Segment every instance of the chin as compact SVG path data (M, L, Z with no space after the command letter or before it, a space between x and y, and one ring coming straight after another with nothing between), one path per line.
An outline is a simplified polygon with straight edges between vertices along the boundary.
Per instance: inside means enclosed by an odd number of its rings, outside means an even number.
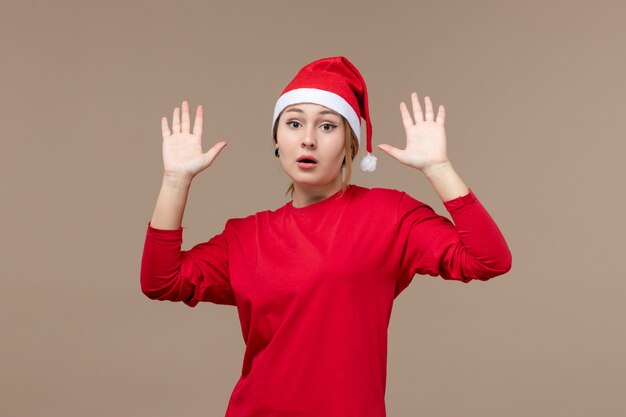
M332 178L302 178L299 176L295 177L291 177L292 182L296 185L307 187L321 187L328 186L335 182L336 180Z
M309 180L304 180L293 178L292 177L292 182L296 185L305 187L322 186L326 185L330 182L326 182L319 180L313 180L315 179Z
M320 172L315 172L314 170L308 171L304 171L297 167L292 171L284 170L287 175L294 184L305 187L314 187L327 186L331 184L335 181L337 181L337 176L331 177ZM340 179L338 180L342 183L341 174L341 170L338 175Z

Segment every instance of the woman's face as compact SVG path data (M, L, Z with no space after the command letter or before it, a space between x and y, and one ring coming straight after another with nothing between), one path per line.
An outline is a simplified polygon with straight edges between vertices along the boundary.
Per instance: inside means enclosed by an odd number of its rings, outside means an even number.
M280 161L283 169L296 185L307 187L328 185L332 183L341 183L341 168L345 154L344 142L346 128L340 115L334 111L324 106L311 103L298 103L286 107L279 117L277 129L277 144L280 154ZM312 163L298 161L308 157L316 162Z

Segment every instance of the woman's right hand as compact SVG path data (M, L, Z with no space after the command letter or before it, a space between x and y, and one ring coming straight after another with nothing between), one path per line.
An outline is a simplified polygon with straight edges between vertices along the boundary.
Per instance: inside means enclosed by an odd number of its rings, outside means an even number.
M190 180L196 175L211 165L213 161L227 143L223 141L217 143L205 153L202 150L202 144L201 140L203 124L203 109L201 105L197 107L195 120L192 133L190 133L190 127L189 106L187 101L182 101L182 122L179 118L179 107L175 108L173 113L172 132L170 133L166 116L162 118L163 152L164 175L186 178Z

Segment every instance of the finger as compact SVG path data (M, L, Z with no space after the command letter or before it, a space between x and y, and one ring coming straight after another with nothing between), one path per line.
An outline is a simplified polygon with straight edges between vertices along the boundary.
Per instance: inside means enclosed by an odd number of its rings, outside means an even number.
M425 120L428 121L433 121L434 115L432 104L430 97L426 96L425 99Z
M189 133L190 129L190 123L189 106L187 101L183 101L182 106L182 127L181 132L184 133Z
M416 124L420 122L424 121L424 117L422 111L417 93L413 92L411 95L413 109L414 115L416 122Z
M405 103L401 101L400 106L401 116L405 130L407 130L413 126L414 126L414 123L412 118Z
M173 134L180 133L180 125L179 108L175 107L173 114L172 130Z
M398 159L399 155L402 151L399 149L387 144L381 144L377 145L377 147L382 150L386 153L393 157L393 158Z
M162 133L163 139L164 139L169 136L170 136L171 133L170 133L168 124L167 119L164 115L161 120Z
M436 122L439 123L441 123L443 125L445 121L445 109L443 105L440 105L438 111Z
M202 136L203 124L203 108L200 104L197 108L196 113L193 130L193 134L201 137Z

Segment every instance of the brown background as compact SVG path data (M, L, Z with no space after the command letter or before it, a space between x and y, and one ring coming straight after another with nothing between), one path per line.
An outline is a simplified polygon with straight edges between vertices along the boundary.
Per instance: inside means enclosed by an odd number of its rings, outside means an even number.
M211 167L194 180L184 221L184 250L222 231L226 219L282 206L289 181L273 154L270 127L275 99L301 66L323 56L346 55L361 71L369 87L374 142L403 147L405 139L398 106L414 90L445 106L449 157L464 181L471 187L499 225L513 252L513 270L488 282L461 283L420 275L396 301L389 331L387 406L389 416L623 416L626 412L624 373L626 369L624 239L625 63L624 2L523 2L483 1L339 2L80 1L3 3L0 23L2 54L2 277L1 416L222 416L240 372L244 345L235 307L203 303L192 309L181 303L151 301L140 292L139 269L145 231L160 188L162 172L160 119L185 99L205 106L205 149L223 138L230 143ZM449 217L424 175L399 163L375 148L380 167L373 175L354 170L354 184L402 189Z

